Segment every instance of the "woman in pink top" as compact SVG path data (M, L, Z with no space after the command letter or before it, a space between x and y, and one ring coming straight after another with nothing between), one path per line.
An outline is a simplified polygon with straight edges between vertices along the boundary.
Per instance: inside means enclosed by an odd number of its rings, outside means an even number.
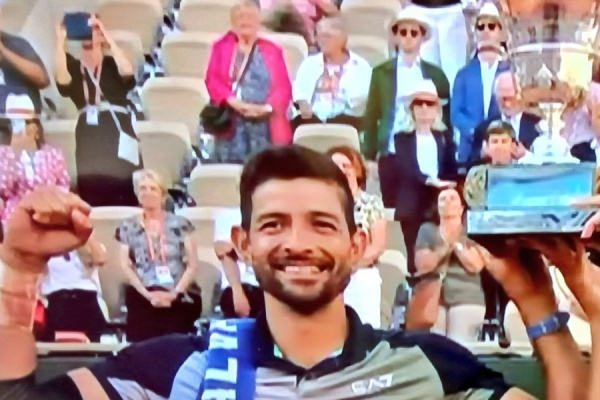
M272 42L258 36L260 25L260 11L253 0L242 0L231 9L232 30L216 41L213 46L206 76L206 85L212 102L219 104L228 104L233 111L231 132L217 138L216 143L216 162L243 163L251 156L272 144L289 144L293 140L288 114L292 96L291 83L281 48Z
M57 185L69 191L70 181L64 156L61 150L48 145L44 143L42 126L34 111L33 104L28 96L19 96L9 95L7 101L7 115L11 120L11 128L12 134L10 146L4 145L0 147L0 196L1 202L0 217L3 224L7 222L14 209L24 195L38 186L49 185Z

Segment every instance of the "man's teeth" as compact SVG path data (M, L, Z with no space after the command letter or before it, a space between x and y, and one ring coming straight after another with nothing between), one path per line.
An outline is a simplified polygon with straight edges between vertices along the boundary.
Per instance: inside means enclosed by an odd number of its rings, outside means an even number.
M285 272L287 273L302 274L313 274L320 273L321 271L318 267L314 266L301 266L303 267L295 266L286 266L285 268Z

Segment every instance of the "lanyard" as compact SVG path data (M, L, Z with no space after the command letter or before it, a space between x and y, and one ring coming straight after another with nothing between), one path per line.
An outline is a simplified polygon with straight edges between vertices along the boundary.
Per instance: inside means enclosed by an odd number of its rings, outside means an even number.
M161 261L164 266L167 262L166 255L166 251L165 249L166 247L164 231L159 234L159 242ZM146 230L146 234L148 245L150 256L152 261L155 261L157 258L154 249L154 242L149 234Z
M96 69L92 71L81 63L81 69L82 79L84 98L86 102L86 105L90 105L89 92L86 76L88 76L94 85L96 90L95 91L95 100L94 105L99 105L101 101L101 94L100 83L102 68L102 61Z

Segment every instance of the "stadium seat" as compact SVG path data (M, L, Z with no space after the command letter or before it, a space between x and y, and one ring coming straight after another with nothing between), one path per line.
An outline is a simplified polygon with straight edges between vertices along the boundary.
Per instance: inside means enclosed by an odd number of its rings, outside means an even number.
M137 33L129 31L118 30L114 30L109 32L109 33L119 47L125 54L127 58L132 64L137 76L144 63L144 53L141 40Z
M63 152L66 160L72 188L76 188L77 178L77 172L75 156L75 150L76 146L75 139L76 120L50 120L43 123L44 131L44 136L46 143L55 147L60 148Z
M99 270L103 297L108 307L110 319L122 316L122 312L121 308L124 304L124 298L122 289L126 279L120 263L120 244L115 238L115 232L121 222L126 219L136 215L141 215L143 209L136 207L97 207L92 210L91 217L92 223L94 227L93 236L98 241L106 246L107 252L107 264Z
M242 170L242 165L232 164L214 164L210 165L199 165L192 171L188 188L191 195L196 202L197 206L204 207L239 207L240 203L238 185Z
M293 81L299 66L304 59L308 54L308 47L304 38L298 34L286 33L260 32L261 36L274 42L281 46L283 50L285 60L291 80Z
M190 155L192 151L187 127L183 123L173 122L138 121L135 126L135 130L140 140L142 157L145 167L154 170L159 173L164 180L166 187L170 188L182 178L182 171L186 160Z
M406 258L406 247L404 238L401 226L399 221L394 220L395 209L387 209L385 210L387 222L387 240L386 249L391 249L400 251Z
M380 37L359 35L350 35L348 39L348 49L367 60L372 68L387 60L389 56L388 46L388 42Z
M294 143L300 145L319 151L324 152L333 147L343 145L350 146L360 151L360 143L357 130L353 126L338 124L307 124L299 126L294 135Z
M181 216L186 218L191 222L195 229L193 236L196 244L200 247L212 247L214 243L214 228L215 226L214 219L217 213L222 210L222 208L216 207L191 207L178 210L176 213Z
M161 0L99 0L98 12L102 21L108 30L124 30L137 33L140 37L144 54L151 54L154 49L158 29L163 19L163 8Z
M196 284L200 287L203 307L202 315L209 318L213 316L216 305L219 304L221 283L221 275L220 262L216 255L213 246L209 247L198 247L199 269Z
M401 7L400 1L394 0L354 0L349 2L343 1L341 8L341 14L345 21L349 35L358 35L375 36L388 42L390 38L390 33L389 29L390 23L396 16Z
M381 325L382 329L386 329L390 327L392 319L392 311L398 286L404 282L408 272L406 258L404 254L397 250L386 250L379 259L378 267L382 279L381 294Z
M220 35L215 33L185 32L174 32L167 35L162 42L162 51L166 76L176 77L205 78L207 68L210 57L212 44Z
M235 0L182 0L180 7L178 23L180 30L187 32L199 32L223 34L231 29L230 16L231 7L238 2Z
M142 91L142 103L144 112L150 121L176 122L183 122L187 126L190 139L190 143L194 144L198 142L198 130L201 110L209 103L209 96L204 81L200 79L163 77L150 79L144 84Z

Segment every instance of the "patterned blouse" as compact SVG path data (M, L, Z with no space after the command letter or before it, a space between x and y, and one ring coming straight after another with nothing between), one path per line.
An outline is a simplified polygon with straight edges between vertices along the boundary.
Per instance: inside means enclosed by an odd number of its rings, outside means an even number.
M360 197L356 200L354 209L355 223L369 235L372 227L376 220L385 218L385 209L382 201L379 196L369 194L365 191L361 191Z
M173 289L182 277L188 263L185 246L185 237L195 230L192 224L186 219L171 213L166 213L165 220L164 239L157 236L147 235L139 216L129 218L121 223L116 232L116 239L129 247L129 257L144 287L162 287L166 289ZM163 267L168 266L172 279L172 283L161 283L157 275L156 267ZM161 259L164 254L165 260Z
M47 185L57 185L68 191L70 187L70 180L64 155L60 149L48 145L44 145L34 153L22 152L18 153L9 146L0 146L0 197L1 201L0 208L0 216L2 223L6 222L22 198L36 187Z

